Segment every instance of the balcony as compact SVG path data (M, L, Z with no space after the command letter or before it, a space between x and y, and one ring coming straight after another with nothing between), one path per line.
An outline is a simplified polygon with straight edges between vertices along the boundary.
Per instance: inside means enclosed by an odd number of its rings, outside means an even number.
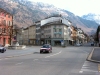
M62 32L54 32L54 34L62 34Z

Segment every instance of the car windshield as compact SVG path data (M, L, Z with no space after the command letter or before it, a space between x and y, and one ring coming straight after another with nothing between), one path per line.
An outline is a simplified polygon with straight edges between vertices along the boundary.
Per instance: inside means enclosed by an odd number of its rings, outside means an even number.
M49 45L43 45L42 48L49 48Z

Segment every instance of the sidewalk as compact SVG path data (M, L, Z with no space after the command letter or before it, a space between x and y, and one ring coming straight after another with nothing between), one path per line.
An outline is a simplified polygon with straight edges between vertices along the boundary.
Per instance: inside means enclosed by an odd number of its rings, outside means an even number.
M90 53L87 59L89 61L97 62L100 63L100 47L96 47L94 48L93 49L91 53Z

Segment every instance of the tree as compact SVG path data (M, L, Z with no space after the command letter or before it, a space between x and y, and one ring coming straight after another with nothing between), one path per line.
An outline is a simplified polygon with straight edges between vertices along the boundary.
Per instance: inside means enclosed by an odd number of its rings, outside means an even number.
M95 41L99 42L99 36L98 38L100 30L100 25L99 25L96 32L95 37Z

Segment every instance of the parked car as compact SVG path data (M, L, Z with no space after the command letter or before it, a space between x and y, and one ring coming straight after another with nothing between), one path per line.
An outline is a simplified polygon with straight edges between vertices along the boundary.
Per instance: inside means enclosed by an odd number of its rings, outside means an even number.
M6 49L4 46L0 45L0 52L3 53L7 50Z
M52 53L52 46L48 44L44 44L40 49L40 53Z
M76 46L82 46L82 43L77 43Z

